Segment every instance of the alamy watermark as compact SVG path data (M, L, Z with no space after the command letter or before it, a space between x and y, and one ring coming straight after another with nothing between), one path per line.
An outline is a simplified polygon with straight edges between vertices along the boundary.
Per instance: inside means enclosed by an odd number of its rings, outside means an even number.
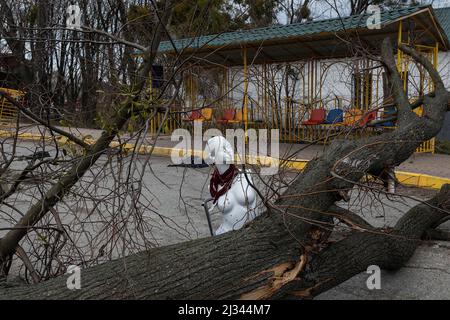
M70 265L67 270L67 274L69 274L69 277L67 278L66 285L69 290L80 290L81 288L81 268L78 266L74 265Z
M81 29L81 10L78 4L71 4L73 5L69 5L66 11L66 12L68 16L66 20L66 26L68 29L72 29L77 30Z
M268 129L249 129L245 131L242 129L227 129L225 137L235 151L235 155L234 160L226 160L218 158L215 159L215 164L240 164L249 163L261 165L260 175L274 175L278 173L279 163L279 129L274 129L270 130L270 136ZM190 131L183 129L176 129L172 134L171 141L180 141L174 148L171 153L171 159L174 164L183 164L186 160L186 155L190 155L192 150L202 150L202 155L194 157L194 164L201 164L203 155L205 151L202 144L215 136L223 136L221 131L215 128L209 129L203 133L202 121L194 121L193 137ZM268 147L270 147L270 155L269 152Z
M375 289L380 290L381 288L381 270L379 266L375 265L370 265L367 269L366 273L370 274L370 275L366 281L366 285L369 290L373 290Z
M378 5L369 5L367 9L366 13L370 15L367 20L366 23L367 28L372 30L375 29L381 29L381 7Z

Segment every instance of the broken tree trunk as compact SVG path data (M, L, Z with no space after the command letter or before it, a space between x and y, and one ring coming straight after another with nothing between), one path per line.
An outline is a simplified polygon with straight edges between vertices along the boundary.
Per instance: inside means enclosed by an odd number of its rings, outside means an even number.
M0 289L0 299L188 299L259 299L292 297L303 298L310 298L335 286L355 275L366 270L368 265L376 265L386 269L398 269L411 257L424 232L449 215L450 205L450 186L446 185L436 197L413 208L403 216L389 233L382 230L370 229L363 231L356 231L349 237L315 253L311 251L302 251L299 245L287 231L279 215L266 215L247 228L212 238L207 238L151 250L81 271L81 290L68 290L66 284L67 277L61 277L36 285Z
M219 237L202 239L147 251L82 271L82 290L69 291L66 286L66 278L62 277L32 286L1 289L0 294L1 298L153 298L157 299L192 298L198 299L217 298L283 298L287 296L310 297L329 289L362 271L372 264L391 269L399 268L410 257L422 234L448 214L449 187L445 187L439 195L426 204L417 206L406 214L390 233L360 225L359 231L341 241L324 248L324 243L333 228L333 217L339 218L340 214L335 212L335 203L348 197L347 193L368 173L379 176L386 167L396 166L408 159L421 143L434 137L442 126L449 96L437 72L427 60L412 49L402 46L401 48L427 69L435 84L435 93L424 98L425 116L419 117L412 112L396 67L390 44L387 39L383 44L382 56L387 73L391 81L398 111L398 127L395 131L370 138L353 141L335 141L324 155L311 161L299 177L266 213L241 230L225 234Z

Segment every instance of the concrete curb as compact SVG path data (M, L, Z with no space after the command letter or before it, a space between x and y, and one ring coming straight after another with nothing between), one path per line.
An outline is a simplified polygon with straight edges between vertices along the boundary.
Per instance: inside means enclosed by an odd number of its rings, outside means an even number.
M404 185L432 189L439 189L445 184L450 184L450 178L434 176L426 174L401 171L395 171L396 177L399 182ZM268 166L281 164L283 166L296 170L303 170L309 161L309 160L300 159L288 160L279 160L269 157L259 157L246 157L247 163ZM152 154L156 156L171 157L173 154L182 157L191 155L191 151L187 153L182 149L178 149L169 147L159 147L155 146L153 149ZM19 133L16 138L23 140L42 141L42 136L37 134L27 133ZM151 152L152 146L145 145L140 147L135 151L139 154L147 154ZM0 130L0 137L5 138L12 138L16 136L16 134L10 131ZM127 151L130 152L135 150L135 146L132 144L126 143L128 144L122 144L122 148ZM193 155L199 157L204 157L203 151L198 150L194 150ZM59 143L64 144L70 143L65 138L59 139ZM110 147L119 147L119 142L113 142ZM86 142L90 144L94 143L95 141L91 139L86 140ZM46 138L47 141L53 139L49 137Z

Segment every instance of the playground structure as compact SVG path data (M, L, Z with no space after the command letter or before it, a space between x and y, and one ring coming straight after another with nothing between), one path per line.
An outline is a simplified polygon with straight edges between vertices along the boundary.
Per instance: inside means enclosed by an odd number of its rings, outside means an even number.
M17 110L6 98L2 96L0 99L0 125L5 126L9 125L17 120ZM7 88L0 88L0 90L1 90L9 95L14 99L20 100L24 97L25 93L21 91Z
M382 12L381 29L373 30L366 28L366 15L233 32L188 39L175 40L176 51L171 43L161 43L160 52L169 55L189 56L190 67L184 74L183 101L181 108L185 115L176 125L186 127L194 121L202 121L205 128L213 125L219 127L279 129L282 141L294 143L309 142L326 143L336 137L351 139L376 134L395 127L395 121L388 120L397 113L383 67L377 60L380 54L380 44L385 37L390 37L393 43L411 45L431 60L437 69L439 50L447 51L449 47L448 32L440 24L444 19L448 28L448 12L436 12L429 6L418 6ZM433 85L427 73L407 55L396 49L397 66L403 80L405 90L412 103L420 96L433 91ZM416 152L434 152L434 139L423 144ZM356 53L349 48L345 40L359 44L364 50ZM414 111L421 116L423 110L420 106ZM209 93L204 88L214 88ZM375 119L378 125L370 125Z

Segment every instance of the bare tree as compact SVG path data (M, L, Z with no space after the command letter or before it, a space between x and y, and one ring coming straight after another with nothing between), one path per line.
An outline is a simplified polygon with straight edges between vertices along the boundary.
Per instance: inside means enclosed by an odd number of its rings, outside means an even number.
M159 103L157 98L152 102L148 101L140 106L135 105L145 96L145 91L162 34L165 29L170 13L170 2L165 2L160 14L161 18L156 25L152 39L148 46L144 48L143 62L140 67L134 81L132 82L124 99L120 99L108 117L101 137L92 145L68 132L53 126L48 119L42 118L34 114L31 109L17 101L4 92L0 92L7 100L19 110L20 114L45 127L52 132L56 132L81 149L76 158L61 168L53 175L54 183L47 187L41 181L38 186L41 196L26 212L22 214L20 220L0 239L0 258L2 269L4 273L8 271L11 257L14 253L19 243L52 208L63 199L68 192L83 176L109 148L111 143L129 120L134 117L143 117L148 122L159 111L168 109L171 102L166 105ZM8 188L2 192L1 201L2 205L9 206L6 202L26 180L32 177L35 171L44 168L52 170L49 164L57 165L59 157L62 151L55 143L56 153L53 157L46 156L44 151L37 156L32 155L29 163L18 176L7 176L11 172L11 165L18 160L14 146L12 154L2 148L5 162L1 164L1 176L8 182ZM18 125L16 133L13 137L15 147L17 143L17 133L20 127ZM64 230L56 230L60 233Z
M439 194L409 210L391 229L379 229L372 226L359 215L337 206L338 201L348 199L348 194L355 185L361 185L361 179L367 174L379 177L387 166L398 165L407 159L421 143L435 136L441 128L444 114L448 109L449 95L438 73L427 59L412 48L402 45L400 49L425 68L433 80L435 88L434 92L419 98L427 114L423 117L418 116L412 111L417 106L408 102L394 59L390 42L387 38L382 44L382 62L393 86L393 91L398 111L398 126L396 130L378 136L352 141L336 141L323 155L310 162L301 174L274 203L266 203L268 211L242 229L217 237L201 239L146 251L84 270L83 277L86 284L82 290L68 292L65 288L65 278L58 278L30 287L4 288L0 293L5 298L134 298L224 298L259 299L292 297L301 298L310 298L333 287L374 264L386 269L398 269L410 258L423 234L428 230L434 228L450 217L450 186L444 186ZM337 242L327 241L338 220L352 227L351 232L343 239ZM67 183L58 188L58 193L72 187L74 179L71 175ZM8 236L2 239L3 246L10 244L16 237ZM35 209L34 213L41 219L43 211ZM85 159L77 165L86 167ZM11 254L13 246L9 245L9 251L1 251ZM21 230L12 233L25 234ZM121 276L125 270L127 277ZM94 155L88 155L90 161Z

